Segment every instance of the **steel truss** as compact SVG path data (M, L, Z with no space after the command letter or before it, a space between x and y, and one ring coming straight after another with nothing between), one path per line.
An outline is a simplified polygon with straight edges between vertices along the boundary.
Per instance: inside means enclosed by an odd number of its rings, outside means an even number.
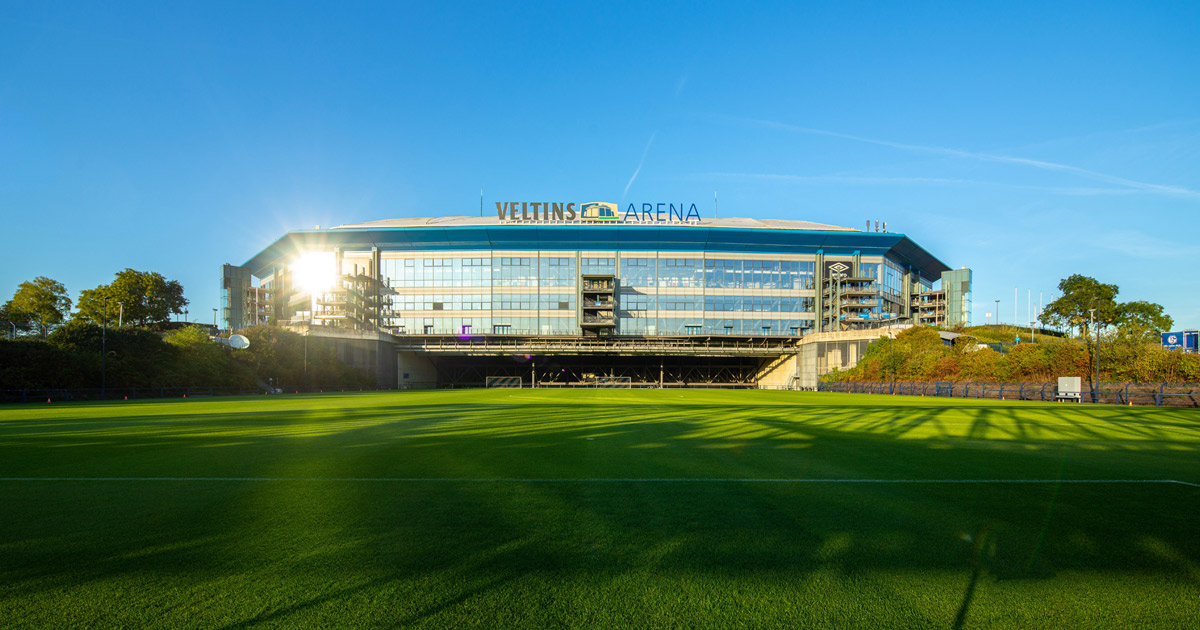
M439 387L483 387L488 376L520 376L526 384L548 387L586 384L601 376L629 378L634 386L676 387L699 386L753 386L764 369L773 364L779 357L711 357L563 355L553 356L520 355L503 357L489 356L436 356L430 357L437 368Z

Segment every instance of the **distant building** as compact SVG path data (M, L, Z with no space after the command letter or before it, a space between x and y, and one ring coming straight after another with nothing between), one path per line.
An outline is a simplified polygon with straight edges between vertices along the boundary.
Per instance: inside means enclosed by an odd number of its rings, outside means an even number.
M227 330L233 331L257 325L265 325L271 322L273 307L270 288L254 285L250 269L227 264L222 265L221 286L222 320Z
M1167 349L1178 350L1189 353L1200 353L1200 331L1193 330L1189 331L1183 331L1162 333L1161 336L1162 347Z
M945 271L941 273L939 288L922 291L920 286L914 286L911 303L911 309L913 322L920 325L931 325L948 328L970 326L970 320L972 293L972 271L964 267L957 270Z

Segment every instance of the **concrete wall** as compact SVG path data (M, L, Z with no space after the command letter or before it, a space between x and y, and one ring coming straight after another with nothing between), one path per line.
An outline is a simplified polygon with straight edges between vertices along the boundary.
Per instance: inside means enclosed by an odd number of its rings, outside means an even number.
M318 337L333 342L337 359L350 366L365 370L376 378L378 386L384 388L396 388L398 383L397 364L392 358L396 352L390 336L370 331L358 331L338 329L330 327L313 326L309 334L314 338ZM301 329L296 332L305 335L305 330Z
M844 370L854 367L865 351L868 344L877 341L882 337L894 337L911 325L897 325L889 328L818 333L807 335L800 340L795 363L795 386L802 389L815 389L821 377L835 369Z
M397 379L396 386L402 389L413 389L434 388L437 384L437 370L435 364L428 356L413 352L397 352L395 362Z
M769 363L759 375L757 381L758 387L768 389L789 389L793 387L793 380L797 374L797 354L790 354Z
M805 390L815 390L818 380L818 344L802 344L798 349L797 356L796 387Z

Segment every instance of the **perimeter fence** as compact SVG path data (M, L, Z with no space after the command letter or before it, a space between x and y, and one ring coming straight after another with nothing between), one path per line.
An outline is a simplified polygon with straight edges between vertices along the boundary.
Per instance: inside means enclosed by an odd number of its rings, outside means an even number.
M818 384L817 390L831 392L988 399L1003 400L1054 401L1059 398L1056 383L1016 383L898 382L838 382ZM1125 405L1145 405L1163 407L1200 407L1200 383L1163 383L1102 383L1096 392L1085 386L1078 402Z
M485 389L485 384L453 385L441 385L429 383L408 383L398 388L287 388L271 390L264 388L202 387L120 388L40 388L0 390L0 404L43 403L138 400L155 399L207 398L229 396L254 396L272 394L293 394L407 390L466 389ZM603 387L612 388L626 388L755 389L755 384L730 383L631 383L626 380L615 384L604 384L596 382L575 382L571 383L539 382L536 388L578 389Z
M317 393L356 391L375 391L375 388L317 389L293 388L269 390L261 387L246 388L226 387L161 387L157 388L77 388L68 389L54 388L0 390L0 404L27 403L109 401L184 398L204 398L230 396L246 396L272 394Z

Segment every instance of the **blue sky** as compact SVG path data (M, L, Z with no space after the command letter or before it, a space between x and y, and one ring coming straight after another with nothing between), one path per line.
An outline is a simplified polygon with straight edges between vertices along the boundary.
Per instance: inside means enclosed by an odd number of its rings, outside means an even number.
M1078 272L1121 286L1121 299L1161 302L1180 327L1200 327L1197 228L1200 207L1200 3L756 3L455 4L429 3L34 3L0 0L0 208L3 212L0 298L7 299L21 282L42 274L64 282L75 297L126 267L158 271L184 285L194 320L211 321L222 262L240 264L288 230L400 217L476 214L479 200L548 199L697 202L710 215L713 190L719 190L721 216L798 219L862 228L867 219L886 221L952 266L975 269L974 321L982 323L998 298L1003 321L1026 316L1026 294L1052 299L1059 279Z

